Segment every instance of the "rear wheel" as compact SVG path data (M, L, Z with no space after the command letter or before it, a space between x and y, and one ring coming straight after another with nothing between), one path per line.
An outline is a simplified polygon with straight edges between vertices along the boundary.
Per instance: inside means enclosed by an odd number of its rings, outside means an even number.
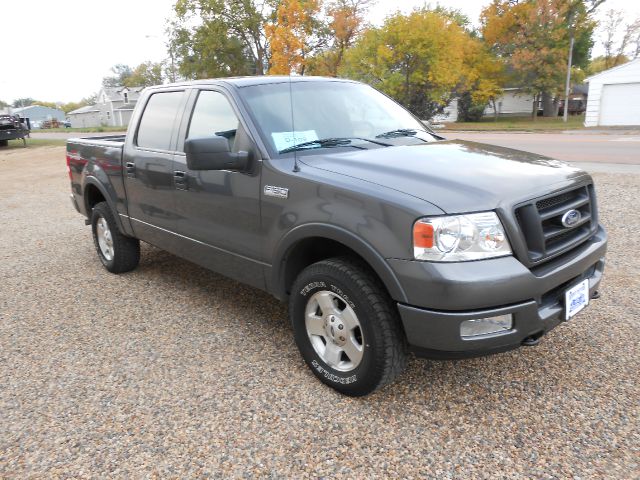
M130 271L136 268L139 262L140 254L140 249L139 240L123 235L119 230L109 206L106 202L100 202L94 206L91 217L91 221L93 237L96 250L101 261L107 270L113 273L122 273Z
M393 381L406 367L407 348L395 305L378 279L367 267L349 258L335 258L319 262L306 268L295 281L291 292L289 309L296 342L303 357L313 372L322 382L347 395L356 396L365 395Z

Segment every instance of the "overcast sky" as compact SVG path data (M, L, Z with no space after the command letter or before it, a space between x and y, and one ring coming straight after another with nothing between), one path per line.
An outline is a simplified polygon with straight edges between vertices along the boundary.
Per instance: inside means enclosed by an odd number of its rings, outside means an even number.
M45 101L77 101L99 90L102 78L109 74L111 65L122 63L134 66L147 60L160 61L167 57L163 38L167 19L171 14L175 0L111 0L107 1L85 0L30 0L26 2L3 0L2 5L2 25L3 49L0 55L0 99L9 102L21 97L30 97ZM406 12L425 3L423 0L379 0L370 12L370 22L380 24L387 15L399 10ZM440 5L461 9L476 25L481 10L491 0L439 0ZM610 8L626 11L628 20L640 17L640 2L636 0L608 0L600 8L600 15Z

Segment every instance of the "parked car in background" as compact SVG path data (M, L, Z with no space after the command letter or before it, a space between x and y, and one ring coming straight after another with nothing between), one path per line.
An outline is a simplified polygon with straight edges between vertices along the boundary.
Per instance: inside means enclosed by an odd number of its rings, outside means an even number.
M8 115L2 114L0 117L0 146L7 146L9 140L22 139L26 146L26 142L25 138L29 135L29 130L25 122L17 116L13 115Z

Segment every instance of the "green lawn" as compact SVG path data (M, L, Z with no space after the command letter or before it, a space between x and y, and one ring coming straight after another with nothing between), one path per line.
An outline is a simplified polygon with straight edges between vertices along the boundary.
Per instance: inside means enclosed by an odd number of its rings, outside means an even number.
M584 115L572 116L568 118L567 124L563 122L562 117L537 117L536 120L532 120L531 116L521 117L499 117L496 122L493 118L484 118L478 122L462 122L446 123L442 131L452 130L455 131L463 130L470 131L554 131L574 129L583 129Z
M65 139L39 139L27 138L27 148L30 148L46 146L63 146L67 143ZM8 146L4 147L0 146L0 153L10 150L18 149L22 149L24 148L22 140L11 140L8 142Z

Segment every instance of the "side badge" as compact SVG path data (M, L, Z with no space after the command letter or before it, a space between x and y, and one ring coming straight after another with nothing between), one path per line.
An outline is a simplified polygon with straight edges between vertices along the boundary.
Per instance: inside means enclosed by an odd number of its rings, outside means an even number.
M264 195L267 196L279 198L284 199L288 199L289 192L288 188L279 187L275 186L265 185L264 188Z

